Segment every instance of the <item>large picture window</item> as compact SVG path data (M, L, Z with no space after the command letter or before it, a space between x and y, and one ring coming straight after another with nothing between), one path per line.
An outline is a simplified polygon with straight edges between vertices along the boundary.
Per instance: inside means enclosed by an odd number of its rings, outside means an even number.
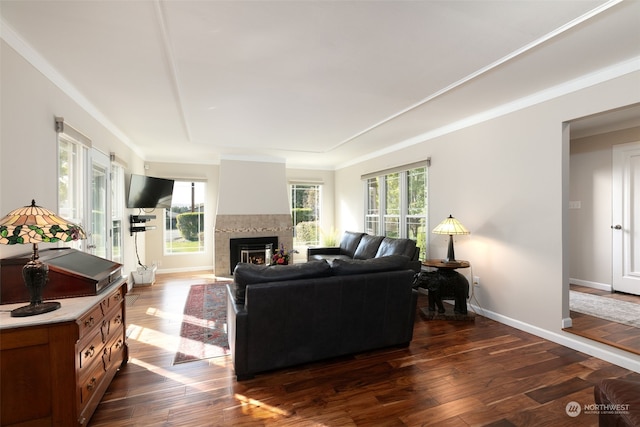
M428 199L427 195L428 181L428 163L410 166L405 169L400 168L390 171L365 176L365 196L366 200L365 215L365 232L372 235L383 235L396 238L409 238L415 240L420 248L420 260L426 259L428 220Z
M171 209L165 209L165 217L164 226L165 230L164 247L165 254L187 254L202 253L206 250L204 245L205 189L205 182L181 181L176 180L174 184Z

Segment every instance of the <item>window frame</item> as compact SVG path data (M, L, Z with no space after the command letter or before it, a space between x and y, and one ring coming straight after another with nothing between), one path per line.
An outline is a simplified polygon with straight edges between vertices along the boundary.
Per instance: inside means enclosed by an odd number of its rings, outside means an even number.
M123 264L125 257L124 245L125 215L126 210L125 203L125 174L126 164L117 158L112 152L110 156L111 164L111 183L110 187L111 195L111 226L109 232L109 236L111 244L111 260L118 263Z
M323 189L323 184L320 182L311 182L291 181L289 184L289 198L290 210L292 217L292 224L294 228L294 247L296 240L296 227L294 213L293 214L294 204L293 196L294 192L298 186L303 187L315 187L316 194L315 199L315 210L314 212L316 227L315 233L316 237L316 242L311 242L305 241L303 246L299 244L300 248L315 245L319 245L322 239L321 233L322 211Z
M65 123L63 118L55 117L55 128L57 135L57 187L58 215L82 226L86 230L91 230L90 202L91 194L90 176L91 172L91 153L92 145L90 139L72 127ZM83 251L87 250L85 239L67 242L58 242L58 246L65 247L71 247ZM65 149L70 155L71 159L67 161L67 170L63 171L63 162L62 157L63 145L69 144L70 150ZM67 187L66 198L62 199L64 193L61 189L65 178Z
M403 238L411 238L417 241L417 246L421 247L420 254L420 260L427 259L428 247L428 186L429 182L428 175L430 160L426 161L365 175L363 175L363 181L365 202L364 213L364 231L369 234ZM410 212L409 203L410 190L408 180L411 172L424 168L424 205L422 213ZM389 198L388 189L394 190L390 185L392 179L397 180L397 195L399 206L387 207L389 201L397 202ZM415 234L417 236L410 236L409 229L412 224L419 226L422 222L424 230ZM424 232L424 238L418 237Z

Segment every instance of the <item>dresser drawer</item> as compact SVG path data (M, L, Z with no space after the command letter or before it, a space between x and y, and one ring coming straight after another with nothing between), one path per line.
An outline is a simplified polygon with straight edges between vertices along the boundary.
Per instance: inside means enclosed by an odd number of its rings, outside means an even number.
M96 327L101 326L103 318L108 315L109 312L117 308L120 310L124 296L124 291L122 288L118 288L99 302L88 312L83 316L79 318L77 322L79 326L80 336L81 338L90 334L94 331ZM120 316L120 322L122 322L122 316Z
M105 361L107 365L107 370L111 370L114 366L119 367L124 360L124 350L125 346L124 339L124 327L120 327L118 333L114 334L112 340L108 344L106 348L107 350Z
M104 317L104 309L101 303L97 304L90 310L76 321L79 327L79 334L81 339L89 335L98 328L101 324Z
M101 362L107 349L104 346L101 353L97 355L96 363L90 365L90 370L89 375L84 376L83 375L78 383L78 393L77 395L79 408L83 409L93 395L101 384L106 372L105 365Z
M78 359L78 373L81 377L88 367L90 367L93 361L99 358L104 347L104 343L100 331L95 331L95 333L89 337L86 338L82 343L77 355Z
M113 336L120 334L122 337L123 317L123 313L121 309L121 305L115 307L106 315L102 319L98 328L96 323L92 328L92 334L82 338L78 345L78 366L79 374L83 376L83 372L102 351L103 347L111 340Z

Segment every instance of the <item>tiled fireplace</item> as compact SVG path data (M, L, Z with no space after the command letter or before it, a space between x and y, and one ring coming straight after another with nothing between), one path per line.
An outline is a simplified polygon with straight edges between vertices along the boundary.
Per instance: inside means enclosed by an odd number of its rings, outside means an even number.
M216 275L221 276L232 274L232 268L236 266L231 264L231 239L256 238L261 242L263 238L275 239L276 246L282 244L287 250L292 249L293 241L293 228L290 214L222 215L218 214L216 218L214 237L215 246L214 261L214 270ZM274 246L274 250L279 249Z
M230 238L230 272L232 272L238 262L269 265L274 252L278 247L278 240L277 236L269 236L267 237Z

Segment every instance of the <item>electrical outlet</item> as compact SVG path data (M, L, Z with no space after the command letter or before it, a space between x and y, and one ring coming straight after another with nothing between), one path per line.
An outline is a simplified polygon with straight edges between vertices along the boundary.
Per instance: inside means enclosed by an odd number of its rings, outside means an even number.
M479 287L480 285L480 277L478 276L473 276L473 285Z

